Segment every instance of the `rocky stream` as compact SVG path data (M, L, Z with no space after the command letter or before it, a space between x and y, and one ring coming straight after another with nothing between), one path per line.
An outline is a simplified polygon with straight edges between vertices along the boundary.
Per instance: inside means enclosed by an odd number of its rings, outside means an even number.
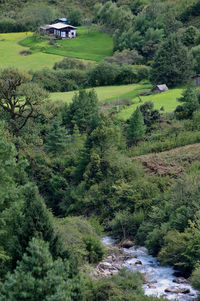
M159 297L164 296L167 300L188 301L197 300L198 292L194 290L187 279L182 277L177 276L179 273L172 267L161 266L157 259L149 254L145 247L137 247L129 245L128 248L123 245L123 247L115 244L114 240L110 237L105 237L101 240L105 246L110 247L110 255L101 262L98 265L93 276L96 277L108 277L112 275L116 275L122 267L126 267L133 272L138 271L142 273L144 277L143 289L146 295Z

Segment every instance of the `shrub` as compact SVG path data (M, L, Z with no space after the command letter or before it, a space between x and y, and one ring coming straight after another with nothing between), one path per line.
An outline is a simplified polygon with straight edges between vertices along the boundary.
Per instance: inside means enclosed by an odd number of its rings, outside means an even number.
M200 290L200 269L198 266L195 271L192 273L191 282L192 285L195 289Z
M120 239L121 241L122 237L124 239L129 238L134 239L137 232L141 223L143 222L144 218L144 212L141 210L132 214L127 210L122 210L124 211L120 211L115 214L115 217L110 224L112 229L112 235L116 238Z
M84 62L78 59L72 58L67 57L69 58L64 58L62 61L58 62L55 63L53 69L75 69L84 70L88 68L88 64L84 63L82 63Z
M75 255L79 262L81 264L87 261L91 263L94 263L101 260L104 253L104 249L99 238L94 229L91 225L85 218L81 217L69 217L62 219L56 219L55 222L57 230L62 239L64 246L68 247L69 250Z
M104 249L102 244L98 238L96 236L92 235L86 235L83 240L85 245L85 250L86 248L88 261L90 263L96 263L100 261L103 257L104 253Z

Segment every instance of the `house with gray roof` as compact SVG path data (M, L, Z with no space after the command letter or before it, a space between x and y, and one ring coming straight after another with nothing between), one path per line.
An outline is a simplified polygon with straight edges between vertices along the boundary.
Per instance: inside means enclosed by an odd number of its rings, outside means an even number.
M75 38L77 35L76 31L77 29L78 28L71 25L67 24L64 22L57 22L59 23L49 24L45 25L40 27L40 33L44 35L52 35L59 38L64 39L70 38ZM65 19L67 18L63 18L61 19Z

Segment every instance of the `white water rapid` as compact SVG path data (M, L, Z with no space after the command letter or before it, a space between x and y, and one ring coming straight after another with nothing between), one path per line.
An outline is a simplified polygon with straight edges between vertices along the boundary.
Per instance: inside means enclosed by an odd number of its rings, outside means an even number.
M146 295L151 296L155 296L160 297L162 296L169 300L185 301L189 301L196 300L198 295L197 291L193 289L189 283L176 283L172 281L177 278L175 275L177 271L171 267L161 266L156 258L148 254L148 250L144 247L132 247L128 249L124 248L124 252L128 254L136 257L137 258L132 258L125 261L124 265L130 270L134 272L138 271L145 275L146 282L143 286L144 291ZM189 289L190 292L186 294L180 293L166 293L165 290L167 289L171 289L177 291L183 289ZM105 245L114 245L114 240L110 237L104 237L101 242ZM134 264L138 260L142 262L142 264Z

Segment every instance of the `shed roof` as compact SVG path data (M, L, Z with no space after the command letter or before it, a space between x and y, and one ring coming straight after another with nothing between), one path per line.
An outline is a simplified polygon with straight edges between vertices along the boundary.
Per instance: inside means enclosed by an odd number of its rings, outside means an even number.
M157 87L160 91L164 91L168 90L168 88L166 84L161 84L163 85L156 85L156 89Z
M50 28L59 29L57 30L61 29L70 28L74 29L78 28L71 25L65 24L59 22L59 23L54 24L50 25Z

